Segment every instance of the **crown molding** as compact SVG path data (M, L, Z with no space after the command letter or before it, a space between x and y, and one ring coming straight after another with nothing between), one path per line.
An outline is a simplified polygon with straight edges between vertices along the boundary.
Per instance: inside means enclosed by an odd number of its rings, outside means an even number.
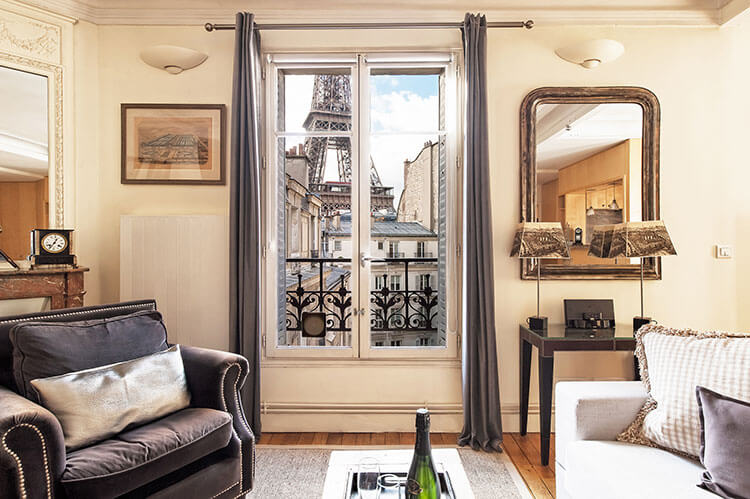
M533 19L537 27L561 25L604 25L651 26L716 27L737 16L734 12L742 4L750 4L749 0L733 0L721 8L701 9L545 9L541 8L519 9L490 9L483 12L492 21ZM98 7L76 0L23 0L25 4L56 13L100 25L202 25L207 22L230 23L234 20L236 11L232 9L179 8L143 8L139 9ZM425 21L452 21L463 19L464 10L431 10L428 14L424 10L407 8L396 12L391 10L375 11L350 11L342 15L342 10L328 9L303 10L277 9L258 9L254 12L260 23L329 22L335 20L341 22L383 22L402 21L404 16L414 15Z

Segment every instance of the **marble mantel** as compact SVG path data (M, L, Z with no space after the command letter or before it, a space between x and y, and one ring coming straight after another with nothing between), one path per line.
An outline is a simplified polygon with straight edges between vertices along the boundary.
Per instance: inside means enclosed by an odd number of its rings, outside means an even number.
M85 290L84 285L84 273L90 269L83 267L70 267L50 269L39 268L26 270L0 271L0 300L30 298L49 297L52 309L66 308L83 306Z

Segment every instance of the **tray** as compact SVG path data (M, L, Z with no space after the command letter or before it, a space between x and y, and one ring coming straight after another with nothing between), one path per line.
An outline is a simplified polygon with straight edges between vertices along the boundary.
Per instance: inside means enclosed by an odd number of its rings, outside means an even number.
M356 468L348 469L347 478L347 483L345 499L360 499L358 488L358 473ZM438 476L441 487L441 499L457 499L450 480L449 474L443 470L438 470ZM401 485L398 489L395 488L380 492L379 499L405 499L405 485ZM381 468L380 475L390 474L397 476L405 480L409 472L400 470L394 471L384 470Z

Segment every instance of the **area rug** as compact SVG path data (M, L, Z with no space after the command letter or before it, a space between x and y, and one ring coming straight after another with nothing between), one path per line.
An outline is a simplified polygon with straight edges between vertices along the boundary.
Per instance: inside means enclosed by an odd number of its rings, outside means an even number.
M253 499L290 498L308 499L321 497L329 459L332 448L324 448L277 446L257 446L256 451L256 486L248 497ZM506 454L489 453L460 448L458 451L476 499L528 499L532 497L518 472ZM368 449L378 448L370 445Z

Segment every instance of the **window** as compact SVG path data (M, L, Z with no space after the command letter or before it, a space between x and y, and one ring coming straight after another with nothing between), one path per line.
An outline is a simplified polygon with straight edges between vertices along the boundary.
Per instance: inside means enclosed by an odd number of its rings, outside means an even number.
M419 346L429 346L429 338L419 338L418 341Z
M381 290L386 287L386 277L387 276L384 275L380 276L375 276L375 283L374 290Z
M399 252L399 244L400 243L391 241L390 243L389 241L389 248L388 257L391 258L398 258L401 256Z
M430 282L431 276L428 274L422 274L420 275L419 276L419 290L424 290L429 287L430 287Z
M457 136L460 87L457 82L460 52L417 54L268 54L266 58L267 166L263 171L266 257L264 269L265 297L277 306L267 308L264 330L277 332L265 348L266 356L367 358L410 357L457 357L458 319L458 202L461 190ZM324 341L302 336L302 315L311 312L326 314L326 333ZM427 345L443 348L413 349ZM371 247L380 251L372 256Z
M399 291L401 288L401 276L399 275L394 275L390 276L390 290L393 291Z

